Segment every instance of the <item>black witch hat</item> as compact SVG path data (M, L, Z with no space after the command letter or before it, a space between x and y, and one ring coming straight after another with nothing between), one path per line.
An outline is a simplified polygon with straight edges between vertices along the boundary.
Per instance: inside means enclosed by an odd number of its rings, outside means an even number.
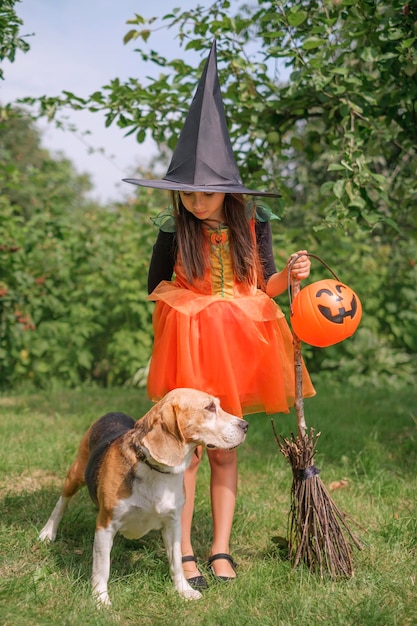
M177 191L236 193L275 197L280 195L275 192L266 192L250 190L243 185L234 156L228 132L217 71L216 41L214 41L176 147L166 175L160 180L145 180L130 178L122 179L126 182L146 187Z

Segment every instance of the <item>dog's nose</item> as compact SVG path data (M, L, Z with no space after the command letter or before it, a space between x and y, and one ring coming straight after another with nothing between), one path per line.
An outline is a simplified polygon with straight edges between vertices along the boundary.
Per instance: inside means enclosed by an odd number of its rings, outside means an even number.
M242 419L239 422L239 424L241 428L244 432L245 433L247 432L249 425L250 424L246 421Z

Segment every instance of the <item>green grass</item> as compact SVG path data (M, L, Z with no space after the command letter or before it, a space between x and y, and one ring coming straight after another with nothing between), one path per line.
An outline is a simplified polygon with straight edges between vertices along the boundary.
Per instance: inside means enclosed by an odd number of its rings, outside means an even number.
M69 391L6 396L0 397L0 594L0 625L71 625L90 626L125 625L257 625L404 626L417 624L416 550L417 544L417 445L417 392L411 390L400 393L319 387L317 396L305 403L307 423L321 433L316 458L324 484L345 478L349 487L332 492L333 500L361 526L350 525L365 543L363 551L354 550L355 577L337 582L312 575L303 565L293 571L277 538L285 536L292 474L274 439L269 417L260 414L249 418L251 424L247 439L239 451L239 493L231 549L239 565L237 581L227 586L213 583L199 602L186 602L176 594L169 579L166 558L159 533L152 533L137 542L117 537L113 549L109 591L114 606L108 610L97 610L91 598L90 581L95 510L85 491L75 497L60 526L55 544L46 545L36 540L57 499L65 472L72 460L83 432L93 420L109 410L122 410L138 418L151 406L142 391L130 389ZM210 548L211 526L208 492L209 471L206 461L199 472L194 539L196 553L203 562ZM295 427L295 414L273 416L278 433L288 436Z

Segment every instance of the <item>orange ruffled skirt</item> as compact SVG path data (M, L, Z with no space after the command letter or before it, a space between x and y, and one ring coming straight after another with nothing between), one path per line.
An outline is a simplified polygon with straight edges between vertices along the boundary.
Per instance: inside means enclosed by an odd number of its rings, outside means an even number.
M162 281L148 299L157 300L153 316L154 344L148 379L148 395L154 401L161 399L170 390L180 387L189 387L205 391L218 397L224 410L238 416L259 412L273 413L280 412L287 413L294 404L295 389L292 333L279 306L260 289L253 295L226 299L216 295L206 295L178 287L173 282ZM306 398L315 394L309 375L303 364L303 394Z

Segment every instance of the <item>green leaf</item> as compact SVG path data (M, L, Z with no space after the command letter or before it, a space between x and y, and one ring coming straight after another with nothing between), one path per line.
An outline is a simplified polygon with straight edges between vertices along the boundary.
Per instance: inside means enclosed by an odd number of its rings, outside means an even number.
M345 181L344 179L340 179L334 184L333 188L333 192L335 196L340 200L343 196L345 189Z
M289 25L292 26L296 27L302 24L307 18L308 14L304 11L300 10L296 10L296 7L292 7L290 12L287 17ZM294 12L291 10L295 9L295 11Z
M356 196L350 201L348 206L351 208L356 208L362 210L366 205L365 201L359 196Z
M381 186L386 184L387 180L386 176L379 174L372 173L371 175L373 179L381 185Z
M86 369L90 369L92 362L92 356L90 352L86 350L79 350L77 353L78 364L82 367Z
M142 38L144 42L147 42L151 33L152 32L148 29L146 29L141 31L140 31L138 35Z
M301 47L305 50L312 50L320 47L324 45L324 40L316 37L310 37L306 39L305 39Z
M328 70L331 73L340 75L345 76L350 72L350 69L347 67L333 67Z
M328 167L327 166L327 171L344 171L345 169L346 168L342 165L338 163L330 163Z
M320 189L320 193L323 195L326 195L330 190L332 193L334 184L333 181L327 181L321 185Z
M413 37L406 39L401 42L401 47L406 48L410 48L416 41L416 37Z
M140 15L136 13L135 14L135 18L130 19L126 21L126 24L143 24L145 23L145 19Z
M298 137L292 137L291 140L291 145L294 149L298 151L302 151L304 148L304 143L302 139Z
M377 49L376 48L366 47L361 51L360 55L361 59L367 62L372 62L370 63L377 62L379 59L379 53Z
M139 35L139 33L136 29L132 29L126 33L123 39L123 43L126 44L131 40L133 39L137 39Z
M392 28L388 30L388 40L394 41L399 40L403 38L403 32L401 29L397 28Z

